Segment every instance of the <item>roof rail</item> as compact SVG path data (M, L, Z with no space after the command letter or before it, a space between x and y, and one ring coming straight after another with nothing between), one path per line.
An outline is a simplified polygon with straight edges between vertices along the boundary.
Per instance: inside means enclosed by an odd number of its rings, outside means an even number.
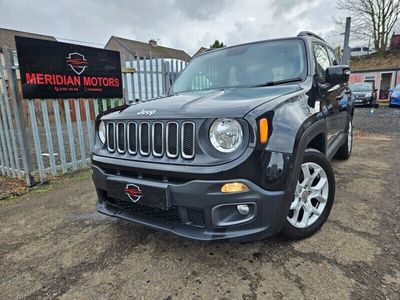
M323 41L325 42L325 40L319 36L313 33L314 32L306 31L302 31L296 36L310 36Z

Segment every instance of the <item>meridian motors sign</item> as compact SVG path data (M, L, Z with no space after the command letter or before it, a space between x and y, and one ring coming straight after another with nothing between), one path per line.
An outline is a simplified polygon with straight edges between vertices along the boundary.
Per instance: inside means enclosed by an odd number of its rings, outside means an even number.
M45 99L68 98L122 98L122 89L121 68L119 52L71 44L20 37L16 37L17 52L22 84L23 96L27 99L32 99L36 98Z

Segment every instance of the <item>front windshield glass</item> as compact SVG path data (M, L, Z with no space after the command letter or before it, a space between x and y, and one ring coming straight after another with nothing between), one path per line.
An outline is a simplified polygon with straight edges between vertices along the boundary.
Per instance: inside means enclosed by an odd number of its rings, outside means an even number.
M372 91L372 83L356 83L358 84L354 84L351 86L351 90L354 92L371 91Z
M292 79L301 79L305 76L307 71L304 44L299 40L281 40L279 41L272 41L243 45L219 50L201 55L193 60L182 73L172 87L172 93L237 87L256 86L271 82L291 80Z

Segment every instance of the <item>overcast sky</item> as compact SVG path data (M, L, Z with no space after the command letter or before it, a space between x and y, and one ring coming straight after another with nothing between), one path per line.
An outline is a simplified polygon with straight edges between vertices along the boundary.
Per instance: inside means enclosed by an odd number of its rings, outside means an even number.
M182 49L191 55L201 46L207 47L217 39L229 45L276 37L293 36L302 30L310 30L326 38L333 44L340 44L343 38L332 33L335 27L332 21L332 16L339 16L334 0L310 0L306 1L290 0L168 0L161 1L147 0L66 0L39 1L0 0L0 27L51 35L60 38L85 41L97 43L92 45L100 47L106 43L111 35L133 39L146 42L150 39L155 39L164 46Z

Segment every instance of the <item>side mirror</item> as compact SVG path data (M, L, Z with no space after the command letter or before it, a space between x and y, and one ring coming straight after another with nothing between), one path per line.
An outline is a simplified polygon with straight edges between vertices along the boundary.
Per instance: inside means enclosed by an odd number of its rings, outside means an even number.
M379 90L376 88L375 87L374 92L377 92Z
M334 85L338 84L347 83L349 79L350 73L350 67L346 65L335 65L337 66L332 66L327 68L326 73L326 82Z
M389 89L388 91L389 93L393 93L393 89Z

